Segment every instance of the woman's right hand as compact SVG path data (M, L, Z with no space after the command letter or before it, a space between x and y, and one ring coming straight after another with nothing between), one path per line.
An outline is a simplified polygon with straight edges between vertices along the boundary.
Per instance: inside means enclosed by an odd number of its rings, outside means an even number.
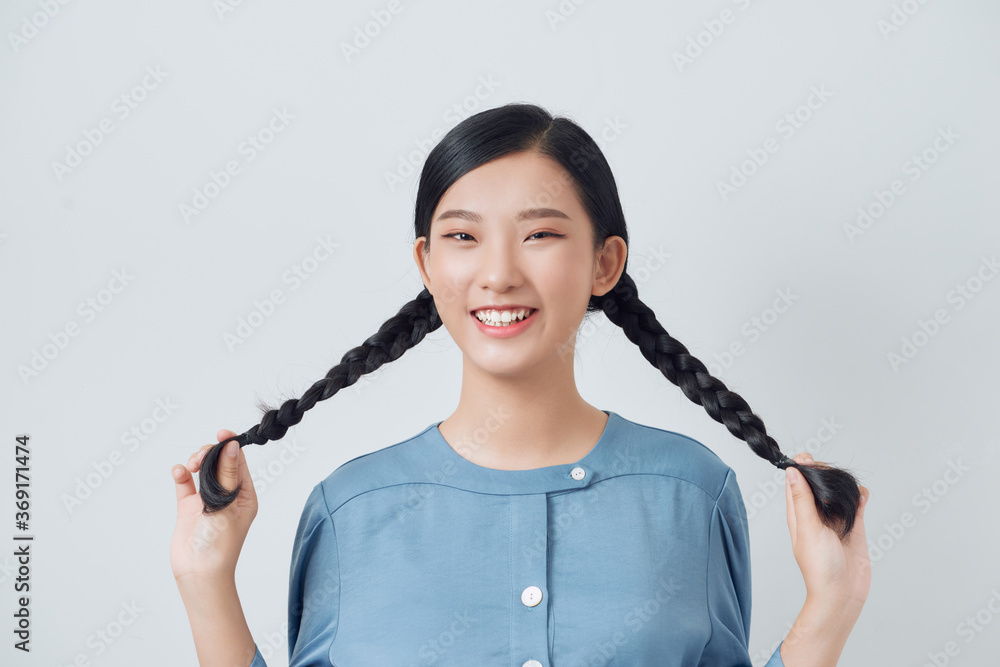
M258 510L257 497L245 458L238 442L232 440L225 445L218 460L218 481L229 492L242 482L242 488L236 500L227 507L212 514L205 514L203 501L196 488L192 474L198 472L204 455L214 444L205 445L193 453L185 465L176 464L171 471L175 484L177 503L177 519L170 549L170 562L176 581L180 584L187 580L198 582L222 576L234 576L238 558L250 526ZM221 430L216 434L219 442L238 434L228 430ZM228 456L225 448L235 448L235 457Z

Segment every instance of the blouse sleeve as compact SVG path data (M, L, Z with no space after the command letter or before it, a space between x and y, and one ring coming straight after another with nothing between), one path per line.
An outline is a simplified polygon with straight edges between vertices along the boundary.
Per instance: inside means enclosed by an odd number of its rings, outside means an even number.
M258 648L255 642L255 645L256 652L254 656L253 661L249 667L267 667L266 663L260 652L259 647Z
M749 636L751 609L751 578L749 530L745 507L734 472L729 469L722 490L714 505L709 528L709 554L707 568L707 594L711 634L699 661L699 666L725 665L735 667L752 667L749 651ZM784 667L780 654L780 643L764 667Z
M298 524L293 545L289 578L288 627L289 667L312 667L321 665L329 667L329 651L338 627L340 596L340 576L338 550L334 525L320 484L316 485L307 499ZM257 667L256 658L251 667ZM266 667L261 659L261 667Z
M328 652L336 632L339 607L339 565L335 532L322 490L318 484L307 499L299 521L294 541L289 579L288 635L289 645L289 667L304 667L318 665L329 665ZM250 667L268 667L256 643L256 652Z

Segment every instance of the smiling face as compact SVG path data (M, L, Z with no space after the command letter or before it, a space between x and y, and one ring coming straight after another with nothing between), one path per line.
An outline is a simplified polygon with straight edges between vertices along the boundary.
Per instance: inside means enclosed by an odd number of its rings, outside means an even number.
M602 252L594 252L592 223L576 195L569 175L556 161L533 151L503 156L466 173L445 192L435 208L430 227L430 250L423 235L416 240L413 253L423 282L433 296L442 322L468 361L493 374L508 375L546 368L553 363L572 363L575 337L591 294L603 295L615 285L624 265L626 247L620 236L608 237ZM488 307L499 310L509 306L515 313L527 307L529 315L523 323L511 326L492 326L482 323L474 313Z

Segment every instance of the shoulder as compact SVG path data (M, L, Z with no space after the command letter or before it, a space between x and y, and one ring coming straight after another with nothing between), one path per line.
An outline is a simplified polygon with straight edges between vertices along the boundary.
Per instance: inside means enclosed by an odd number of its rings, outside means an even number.
M613 456L621 463L620 467L623 474L648 474L672 477L698 487L714 500L719 498L727 483L735 483L735 473L714 451L693 437L667 429L639 423L620 417L623 427L617 431L617 436L612 443L615 450Z
M703 493L709 502L716 502L728 485L735 486L735 473L715 452L694 438L681 433L632 421L610 410L608 434L599 444L602 449L596 456L590 455L583 460L595 463L594 482L630 475L651 475L671 478ZM442 458L446 451L435 446L434 432L435 424L431 424L415 435L372 452L358 456L343 463L318 484L317 495L322 495L328 512L332 514L351 500L363 494L401 484L434 482L447 459Z
M411 482L419 472L428 466L427 454L428 436L435 425L431 424L415 435L372 452L360 455L343 463L317 485L324 497L328 511L332 514L347 502L358 495L390 486Z

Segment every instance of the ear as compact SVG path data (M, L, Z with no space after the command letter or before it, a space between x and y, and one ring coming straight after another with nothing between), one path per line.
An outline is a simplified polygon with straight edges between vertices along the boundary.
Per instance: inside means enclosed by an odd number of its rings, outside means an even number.
M430 292L430 280L425 264L427 256L424 251L426 244L426 236L421 236L416 239L414 243L413 252L414 259L424 285Z
M628 251L625 241L620 236L609 236L605 241L603 249L597 255L595 259L595 271L592 289L592 294L596 296L602 296L612 289L617 283L624 269Z

